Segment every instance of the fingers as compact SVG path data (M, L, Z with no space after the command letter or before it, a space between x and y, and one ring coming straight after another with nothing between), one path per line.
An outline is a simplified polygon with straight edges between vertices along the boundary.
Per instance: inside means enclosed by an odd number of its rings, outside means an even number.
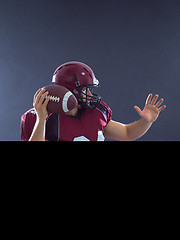
M39 89L35 94L34 96L34 100L33 104L34 106L38 104L40 104L41 105L48 94L48 92L44 89Z
M151 99L153 95L154 94L149 94L147 100L146 99L146 104L151 104L155 106L158 110L159 112L165 109L166 107L166 105L161 106L163 107L157 108L163 103L164 99L162 98L156 103L157 100L159 96L157 93L153 98L151 102Z
M166 108L166 105L164 105L157 110L160 112Z
M151 104L154 105L155 104L157 99L159 96L157 93L152 100Z
M156 104L155 106L158 107L161 105L164 100L162 97Z
M46 107L50 99L50 96L45 95L47 96L47 97L43 104L46 109Z
M140 115L142 111L141 110L138 106L134 106L134 108L137 112L139 115Z
M152 98L152 94L149 94L146 101L146 104L150 104L151 98Z
M39 104L44 104L44 101L46 97L48 94L47 90L45 93L43 90L44 94L43 92L39 99ZM47 100L47 99L46 98L46 100Z
M37 90L34 96L33 104L36 100L37 98L37 97L41 90L40 88L39 90Z
M44 89L40 89L39 93L38 93L36 98L36 102L39 103L40 100L42 95L44 94L46 90Z
M157 108L161 105L164 100L162 97L156 104L156 102L159 96L157 93L152 100L151 102L151 99L153 95L154 94L149 94L147 100L146 99L146 104L151 104L156 106L154 107L158 107Z

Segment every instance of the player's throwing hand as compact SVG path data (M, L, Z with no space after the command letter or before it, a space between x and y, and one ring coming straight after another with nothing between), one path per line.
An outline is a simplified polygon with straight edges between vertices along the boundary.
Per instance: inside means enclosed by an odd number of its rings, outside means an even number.
M46 108L48 103L50 99L49 95L47 98L48 92L44 89L39 89L35 94L34 96L33 105L37 114L37 116L39 119L40 120L45 120L47 118L48 114L47 110Z

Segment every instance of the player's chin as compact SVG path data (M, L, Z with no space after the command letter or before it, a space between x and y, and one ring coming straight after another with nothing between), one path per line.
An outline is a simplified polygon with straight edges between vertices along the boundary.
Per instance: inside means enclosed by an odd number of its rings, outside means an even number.
M82 99L83 104L84 103L88 103L89 104L91 100L92 99L87 99L89 98L85 99Z

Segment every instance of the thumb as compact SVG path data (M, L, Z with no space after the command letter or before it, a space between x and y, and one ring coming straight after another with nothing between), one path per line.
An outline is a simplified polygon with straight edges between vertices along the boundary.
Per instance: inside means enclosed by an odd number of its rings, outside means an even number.
M137 112L140 116L141 115L141 111L142 112L140 108L138 106L134 106L134 108Z

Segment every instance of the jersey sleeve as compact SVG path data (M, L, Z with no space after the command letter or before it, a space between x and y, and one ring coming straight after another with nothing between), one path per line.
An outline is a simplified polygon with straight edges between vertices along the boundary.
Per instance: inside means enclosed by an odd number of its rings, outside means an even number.
M107 125L112 118L112 111L110 107L104 103L107 108Z
M21 140L24 141L28 141L32 133L36 120L36 115L34 110L32 109L25 113L21 116Z
M106 124L107 125L111 119L112 117L112 111L108 105L104 102L101 100L100 105L99 103L98 109L100 110L104 117Z

